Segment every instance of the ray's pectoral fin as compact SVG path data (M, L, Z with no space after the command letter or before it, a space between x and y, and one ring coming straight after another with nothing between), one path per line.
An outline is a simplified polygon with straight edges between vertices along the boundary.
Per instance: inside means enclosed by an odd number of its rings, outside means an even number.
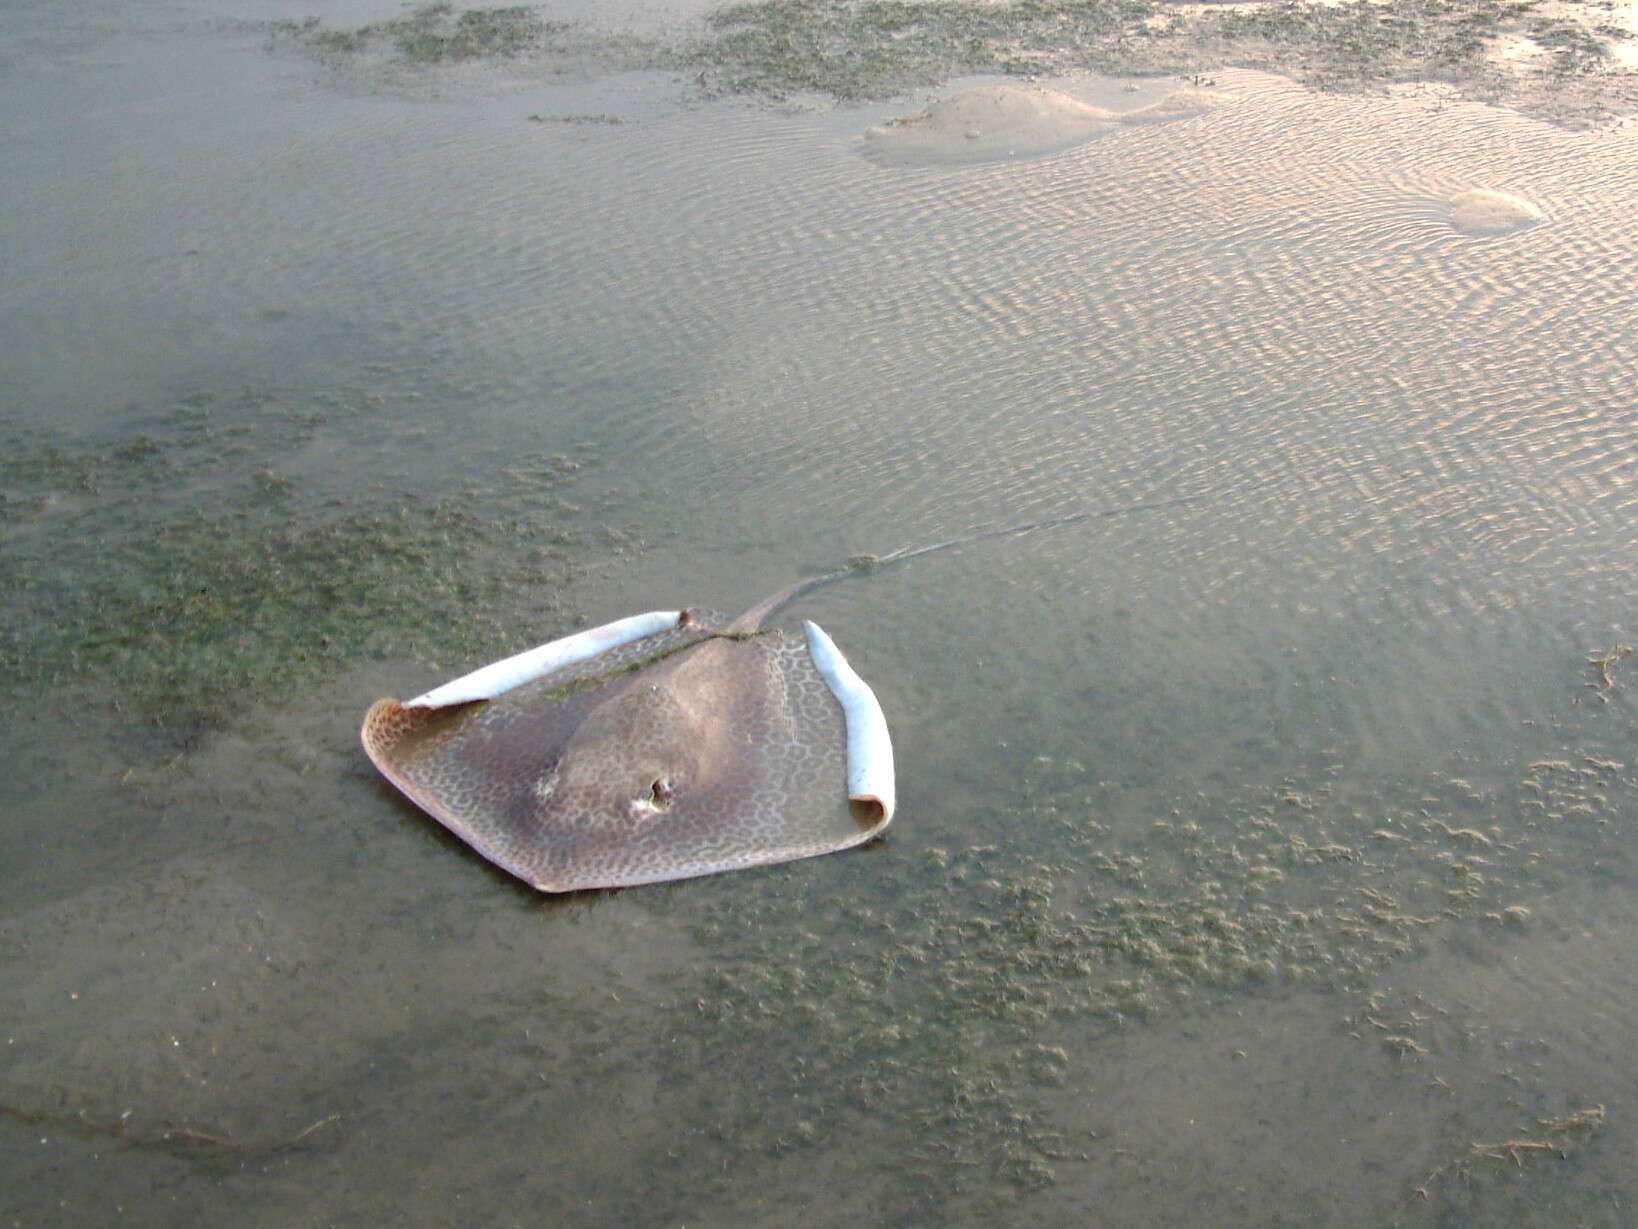
M610 654L626 646L687 625L692 618L688 611L658 611L633 616L562 638L490 664L432 690L408 702L406 708L437 708L477 700L490 699L531 681Z
M600 699L630 676L635 668L713 634L692 612L661 612L628 618L545 644L473 671L405 703L390 698L377 701L366 714L360 734L365 751L380 772L408 798L497 864L529 880L530 848L539 842L536 820L541 803L551 796L562 751Z
M896 803L896 785L892 748L885 717L871 688L862 680L825 631L812 621L803 621L810 656L825 683L842 708L846 729L847 790L852 814L873 836L891 822Z

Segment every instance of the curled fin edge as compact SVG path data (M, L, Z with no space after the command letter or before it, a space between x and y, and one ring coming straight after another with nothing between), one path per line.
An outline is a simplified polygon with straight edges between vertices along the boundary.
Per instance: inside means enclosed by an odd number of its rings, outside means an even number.
M470 846L483 858L541 891L558 892L566 888L534 878L529 867L483 842L461 817L444 804L443 800L400 771L393 759L394 744L406 733L402 729L395 731L393 726L409 726L411 731L433 721L436 710L430 707L412 709L390 697L378 700L367 712L361 732L362 743L367 756L386 780L409 800Z
M482 667L405 702L405 708L438 708L479 700L490 699L523 684L570 665L576 664L628 643L678 627L684 622L686 611L656 611L619 620L544 644Z
M871 688L855 671L827 633L813 621L803 621L810 658L842 707L847 731L847 790L854 812L872 835L890 824L896 805L895 777L891 742L885 716Z

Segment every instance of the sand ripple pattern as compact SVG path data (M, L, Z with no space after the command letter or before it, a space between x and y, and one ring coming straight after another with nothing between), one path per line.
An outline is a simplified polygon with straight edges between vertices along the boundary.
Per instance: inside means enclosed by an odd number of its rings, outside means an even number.
M528 124L529 100L426 102L358 93L307 109L298 91L262 121L224 95L221 125L151 125L139 108L111 113L87 140L105 190L85 196L54 188L51 128L11 136L0 233L13 254L2 321L13 345L3 386L44 391L24 412L47 417L99 390L116 406L183 370L330 380L363 374L404 428L463 426L458 445L427 457L429 482L489 450L599 441L623 521L674 527L706 557L677 565L692 584L734 579L744 593L690 590L680 600L746 601L788 577L792 551L822 567L842 555L944 538L963 529L1209 489L1210 504L1012 544L1000 558L1032 580L1007 598L1045 620L1110 602L1264 610L1281 634L1247 652L1267 668L1312 626L1316 646L1395 627L1498 634L1514 645L1606 626L1638 576L1631 218L1638 215L1638 150L1628 138L1565 132L1484 107L1324 96L1246 72L1221 78L1224 106L1162 125L1124 126L1050 157L959 166L884 166L863 155L864 129L910 107L786 115L713 107L613 125ZM1478 189L1516 194L1541 212L1538 225L1478 236L1451 226L1451 198ZM1406 677L1434 666L1395 643ZM955 607L988 600L982 590L946 595Z
M593 288L570 332L524 310L512 330L555 330L554 346L590 379L617 380L622 363L687 370L658 403L628 407L640 480L699 496L688 516L716 541L812 532L814 558L938 537L967 524L1008 522L1199 488L1218 492L1210 506L1100 527L1097 536L1016 543L1008 558L1043 560L1044 609L1101 601L1189 600L1265 609L1287 629L1284 653L1311 633L1320 661L1297 694L1321 695L1337 670L1319 647L1339 636L1382 635L1395 662L1353 734L1381 738L1428 698L1392 699L1395 684L1443 674L1451 642L1490 637L1507 653L1601 617L1632 586L1638 348L1631 344L1630 219L1638 210L1638 155L1631 144L1565 132L1482 108L1320 97L1246 73L1224 81L1230 105L1168 125L1111 132L1093 144L1041 159L960 167L882 167L867 160L841 122L753 117L712 145L633 132L630 159L600 158L574 177L584 207L617 210L628 243L584 241L554 254L558 284ZM1512 193L1541 210L1541 222L1506 235L1473 235L1451 225L1451 199L1475 189ZM1453 730L1497 718L1505 702L1476 694L1450 704ZM632 166L691 191L651 195L631 185ZM1430 642L1398 644L1393 628L1445 629Z

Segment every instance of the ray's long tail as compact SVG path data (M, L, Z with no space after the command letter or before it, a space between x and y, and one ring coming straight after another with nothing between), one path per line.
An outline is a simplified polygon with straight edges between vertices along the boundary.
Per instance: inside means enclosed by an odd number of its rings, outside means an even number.
M748 609L729 626L728 634L747 634L757 632L765 621L794 600L822 586L888 565L985 540L1006 537L1139 512L1159 510L1207 500L1214 493L1204 492L1112 508L1089 510L1010 526L978 530L962 536L920 547L904 547L884 556L867 556L856 560L847 567L798 581Z

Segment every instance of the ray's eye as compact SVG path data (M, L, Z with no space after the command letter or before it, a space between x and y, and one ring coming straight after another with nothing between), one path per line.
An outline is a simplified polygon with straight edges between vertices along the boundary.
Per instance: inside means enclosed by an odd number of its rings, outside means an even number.
M664 813L669 809L674 799L674 791L670 778L655 778L646 788L639 791L629 804L631 814L635 816L652 816Z

